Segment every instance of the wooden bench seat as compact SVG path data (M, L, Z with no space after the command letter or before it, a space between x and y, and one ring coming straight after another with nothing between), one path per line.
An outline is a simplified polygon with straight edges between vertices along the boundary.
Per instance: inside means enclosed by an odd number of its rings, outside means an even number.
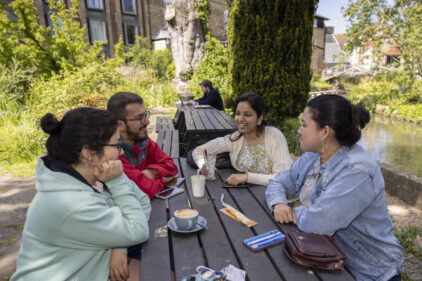
M158 136L156 142L162 151L163 151L172 158L179 158L179 131L177 130L162 130L158 131Z
M158 133L159 131L166 130L174 130L174 124L172 118L169 116L157 116L156 119L156 132Z

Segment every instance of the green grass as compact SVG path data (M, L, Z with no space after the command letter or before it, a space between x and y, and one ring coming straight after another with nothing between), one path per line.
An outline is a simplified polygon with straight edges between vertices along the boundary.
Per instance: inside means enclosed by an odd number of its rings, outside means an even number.
M422 236L422 227L415 226L409 225L411 226L406 226L402 228L394 228L393 232L406 252L411 253L420 260L422 260L422 249L418 248L418 247L415 242L414 242L417 236Z
M12 163L10 164L6 162L1 162L0 165L0 175L10 174L14 177L31 177L35 176L35 172L36 160L33 161L28 163Z

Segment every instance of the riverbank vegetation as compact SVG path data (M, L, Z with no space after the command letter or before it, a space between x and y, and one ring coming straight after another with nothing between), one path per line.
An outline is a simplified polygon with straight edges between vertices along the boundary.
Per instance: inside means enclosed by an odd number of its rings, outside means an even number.
M422 36L422 27L420 23L422 19L422 3L418 0L398 0L394 1L378 0L355 0L348 3L347 7L343 9L343 14L350 24L346 34L349 38L345 46L347 51L362 50L370 48L375 65L372 70L374 74L361 80L359 84L350 84L350 98L354 101L363 101L370 109L375 110L377 104L389 106L383 114L392 115L410 121L422 122ZM386 49L390 46L399 52L392 60L387 66Z

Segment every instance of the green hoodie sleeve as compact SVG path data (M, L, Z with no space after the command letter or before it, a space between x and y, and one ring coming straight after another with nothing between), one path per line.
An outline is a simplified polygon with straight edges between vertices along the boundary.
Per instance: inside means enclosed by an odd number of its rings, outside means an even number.
M91 248L93 249L116 248L121 248L141 243L148 239L149 234L148 221L151 209L149 197L144 193L131 181L123 173L122 176L107 183L114 206L110 208L106 201L96 194L87 200L75 200L75 206L64 219L62 223L61 233L58 237L58 244L67 247L83 249Z

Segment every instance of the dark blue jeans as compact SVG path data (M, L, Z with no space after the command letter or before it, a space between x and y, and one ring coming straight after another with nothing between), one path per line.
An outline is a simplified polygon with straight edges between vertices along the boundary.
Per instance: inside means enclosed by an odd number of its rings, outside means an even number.
M401 274L400 273L394 276L390 279L388 280L391 281L401 281Z
M134 245L127 248L127 257L131 259L134 259L141 260L142 243L140 244Z

